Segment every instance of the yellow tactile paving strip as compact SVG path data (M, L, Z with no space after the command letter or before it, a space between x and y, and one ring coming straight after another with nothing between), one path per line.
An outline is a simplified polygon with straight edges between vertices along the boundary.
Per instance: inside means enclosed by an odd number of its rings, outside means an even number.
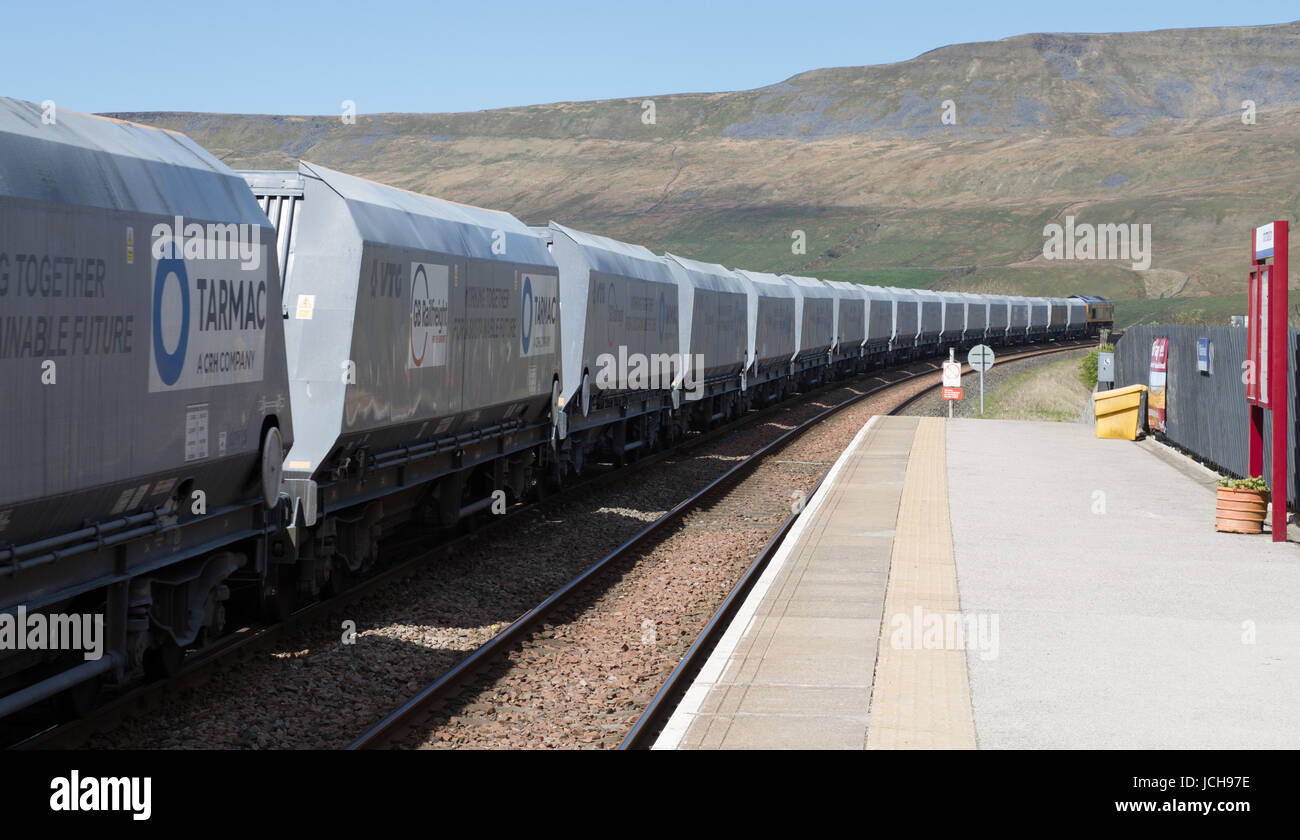
M961 621L947 491L945 426L942 418L921 418L915 434L899 508L879 641L866 744L868 749L972 749L977 747L965 650L915 644L922 634L911 630L919 611L923 627L928 627L935 616L947 626Z

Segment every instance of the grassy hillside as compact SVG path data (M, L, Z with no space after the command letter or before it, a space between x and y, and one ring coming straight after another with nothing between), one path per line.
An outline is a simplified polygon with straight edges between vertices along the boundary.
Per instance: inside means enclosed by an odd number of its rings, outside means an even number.
M1300 209L1300 22L1275 26L1092 35L1027 35L995 42L949 46L891 65L817 70L753 91L654 97L654 124L646 124L642 99L551 104L464 114L360 116L350 126L333 117L149 113L116 115L185 132L236 168L290 168L301 158L417 191L512 212L531 224L552 219L666 250L736 266L882 284L1033 294L1098 293L1122 300L1121 318L1199 317L1213 322L1245 309L1243 268L1249 227L1272 218L1296 218ZM1048 261L1042 256L1044 225L1071 214L1077 223L1151 225L1151 268L1137 272L1128 261ZM1256 102L1254 125L1240 119L1246 98ZM791 253L792 232L806 236L806 254ZM942 122L944 100L955 104L956 125Z

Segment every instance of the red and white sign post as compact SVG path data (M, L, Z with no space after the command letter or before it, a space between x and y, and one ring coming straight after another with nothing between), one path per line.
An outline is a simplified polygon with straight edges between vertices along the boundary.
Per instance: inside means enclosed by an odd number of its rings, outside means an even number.
M1249 284L1247 399L1250 409L1249 469L1251 476L1263 476L1264 422L1266 409L1271 417L1272 467L1272 541L1286 541L1286 527L1288 455L1288 336L1287 313L1288 221L1275 221L1252 230L1252 254Z
M961 374L961 364L955 360L955 351L952 347L950 351L949 361L943 363L942 370L942 398L948 401L949 419L953 413L953 401L962 399Z

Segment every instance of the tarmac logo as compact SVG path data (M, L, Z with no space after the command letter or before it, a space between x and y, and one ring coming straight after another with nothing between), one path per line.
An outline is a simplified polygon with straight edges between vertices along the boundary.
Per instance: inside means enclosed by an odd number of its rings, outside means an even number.
M999 614L968 613L964 615L954 611L924 611L920 605L913 607L911 613L897 613L890 619L890 646L894 649L927 650L976 650L982 660L989 661L998 658L999 642Z
M185 235L175 236L172 225L160 223L154 227L152 302L149 390L155 392L260 381L264 375L262 353L272 290L270 277L262 261L259 227L251 225L209 225L205 228L222 229L221 234L204 239L205 226L194 223L187 225L178 215L174 227ZM249 228L252 233L238 233L241 228Z

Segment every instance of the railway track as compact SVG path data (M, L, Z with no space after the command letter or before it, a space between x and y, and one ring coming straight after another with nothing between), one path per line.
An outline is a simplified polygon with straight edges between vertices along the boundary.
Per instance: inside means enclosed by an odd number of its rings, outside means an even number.
M733 435L743 428L773 423L796 407L790 403L814 403L826 394L846 390L858 382L872 383L872 388L817 414L822 419L884 388L938 373L938 363L922 361L851 381L827 385L795 400L768 407L691 439L675 448L643 456L628 468L604 471L542 501L514 506L506 515L491 517L476 532L448 539L432 548L415 551L409 547L429 543L430 532L408 534L385 545L388 552L408 555L341 594L299 610L276 625L242 629L203 651L190 654L175 677L130 689L86 717L12 739L12 745L28 749L83 747L93 738L156 710L170 699L195 690L284 644L297 633L334 625L368 595L407 576L423 565L455 556L473 542L497 533L509 534L523 517L548 516L548 512L603 493L613 482L634 482L636 474L669 458L678 458ZM525 632L611 564L609 555L447 671L439 680L402 706L428 707L514 642L526 636ZM742 473L743 462L667 513L659 522L628 540L611 554L625 557L638 545L644 545L657 532L698 504L699 498L718 492ZM367 747L384 744L375 727L352 746ZM794 438L794 428L762 450L770 453ZM796 427L802 431L813 424L806 422Z
M936 362L922 361L864 378L868 386L784 431L681 502L573 578L356 739L349 749L436 745L479 746L617 745L623 748L641 746L660 725L729 616L765 566L770 556L834 461L788 459L764 476L755 476L759 469L825 420L891 391L889 413L900 410L937 382L939 367ZM729 589L709 618L626 733L613 742L606 730L628 730L619 713L605 714L582 741L515 743L495 739L496 729L525 731L533 715L535 687L566 680L567 699L591 703L590 693L600 692L621 707L636 693L635 686L620 683L628 674L607 673L623 696L584 678L573 679L572 654L583 646L568 628L584 610L615 607L630 595L617 593L619 575L627 575L642 561L673 553L672 540L692 531L709 533L757 509L771 517L774 500L779 515L759 529L762 547ZM1088 346L1087 341L1034 346L1002 358L1003 362ZM776 486L794 486L790 465L808 487L791 495L773 492ZM640 620L642 648L646 647L646 629L658 640L655 620ZM587 652L599 659L600 630L593 630L595 646ZM618 645L625 653L636 640L635 633ZM552 720L574 717L553 711L543 716ZM519 680L510 674L512 667L527 675ZM624 626L613 639L637 629ZM505 717L511 726L497 726ZM635 683L646 675L632 674Z

